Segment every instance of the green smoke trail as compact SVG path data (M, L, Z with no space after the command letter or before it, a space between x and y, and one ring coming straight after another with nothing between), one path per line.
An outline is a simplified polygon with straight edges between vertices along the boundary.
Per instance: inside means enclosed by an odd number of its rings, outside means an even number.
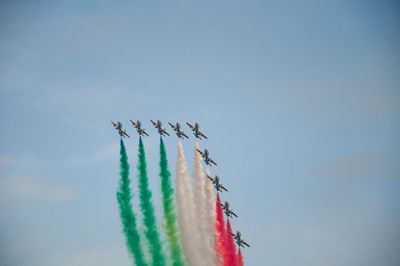
M157 230L157 225L155 217L154 210L151 200L152 194L149 188L148 181L146 161L145 152L142 140L140 137L139 142L139 162L138 160L139 182L140 205L143 215L143 219L145 230L145 235L148 241L150 248L150 252L152 260L152 265L163 266L166 264L164 255L162 251L162 247L158 231Z
M164 219L166 231L167 239L169 243L170 253L171 258L173 266L183 266L184 264L178 235L177 222L176 210L174 200L174 191L173 187L171 183L171 174L168 168L168 163L166 149L162 138L160 138L160 173L163 202Z
M134 259L134 265L141 266L147 265L144 258L140 243L140 236L137 230L136 217L131 204L132 196L130 188L129 169L128 156L125 147L124 143L121 138L120 145L120 175L119 188L117 192L117 199L124 233L128 250Z

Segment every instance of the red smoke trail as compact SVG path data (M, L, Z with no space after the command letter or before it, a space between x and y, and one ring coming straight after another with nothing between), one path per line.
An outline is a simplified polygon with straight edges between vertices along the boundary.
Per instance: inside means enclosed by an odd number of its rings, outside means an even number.
M237 258L237 266L244 266L244 262L242 254L240 249L239 247Z
M220 204L220 198L219 193L217 193L216 206L216 220L215 224L216 228L215 251L216 255L217 255L218 265L222 266L225 265L226 250L225 241L226 236L225 227L224 216L222 208Z
M235 266L237 265L236 250L235 242L232 233L232 231L229 219L228 217L226 224L226 249L225 262L225 266Z

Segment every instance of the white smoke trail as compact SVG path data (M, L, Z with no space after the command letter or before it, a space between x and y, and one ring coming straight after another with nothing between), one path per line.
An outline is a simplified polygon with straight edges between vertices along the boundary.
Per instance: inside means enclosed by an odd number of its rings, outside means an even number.
M186 261L189 266L201 266L201 260L198 252L197 243L196 239L198 234L197 231L197 227L194 223L195 218L194 213L194 208L192 188L189 180L189 176L183 151L183 146L179 141L178 146L178 156L176 174L176 188L177 192L178 216L179 224L181 231L181 238Z
M198 229L199 234L197 240L199 253L203 261L203 265L215 265L214 255L214 242L210 243L211 234L215 228L210 228L211 221L210 212L209 200L206 196L206 186L210 183L206 181L206 177L204 174L202 163L202 158L199 153L200 148L198 143L196 143L194 151L193 174L193 188L195 216L196 225ZM211 195L212 193L212 186L211 188ZM212 205L210 209L213 209Z
M209 265L217 265L217 257L216 259L214 244L215 246L215 238L216 234L215 227L215 202L212 182L208 179L206 175L211 176L208 168L204 175L205 175L204 192L205 196L204 209L204 230L205 244L207 249L209 261Z
M199 152L200 148L198 143L196 143L194 151L193 172L193 177L192 182L194 200L195 206L194 205L195 214L195 218L197 229L199 233L199 238L198 240L201 250L204 245L204 241L203 222L204 211L205 197L204 190L205 182L203 174L202 159Z

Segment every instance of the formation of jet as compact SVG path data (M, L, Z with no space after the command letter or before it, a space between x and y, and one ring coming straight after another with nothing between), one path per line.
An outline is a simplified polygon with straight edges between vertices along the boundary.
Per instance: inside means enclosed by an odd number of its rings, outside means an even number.
M240 249L240 247L246 247L244 246L250 247L250 245L246 243L242 238L241 240L241 234L238 230L236 233L236 234L231 233L234 238L236 242Z
M133 120L130 120L133 126L137 131L140 137L141 136L149 136L145 130L145 129L141 127L141 123L138 119L135 123Z
M208 179L213 183L214 187L217 191L223 192L223 190L227 192L228 191L221 183L220 185L219 178L216 174L214 178L213 178L208 175L207 174Z
M186 124L189 126L196 138L200 139L204 138L207 139L207 138L199 129L199 124L197 122L193 125L191 125L191 124L187 122Z
M120 136L126 138L124 137L129 137L129 136L126 132L126 130L124 130L121 122L117 121L117 123L114 123L112 120L111 122L116 130L118 131L118 133Z
M199 152L203 159L206 164L210 166L214 165L216 166L217 164L213 159L209 157L209 153L207 149L204 150L204 152L200 150L197 149L198 153Z
M219 205L221 205L223 210L224 210L225 215L229 218L230 217L232 218L233 216L238 217L234 212L230 209L229 204L226 200L224 204L219 203L221 204Z
M175 133L178 137L179 138L184 139L184 138L188 139L189 138L181 129L181 127L179 123L177 122L175 125L169 122L169 124L174 131Z
M181 128L181 126L178 122L174 124L169 122L169 124L177 136L182 139L189 138L186 134ZM206 135L202 133L199 129L199 125L197 122L192 125L187 122L186 124L190 127L195 137L199 139L207 139ZM155 128L156 128L158 133L162 136L170 136L166 129L162 127L162 122L159 120L156 121L150 120ZM133 126L137 131L140 136L150 136L142 126L141 122L138 120L136 121L130 120ZM115 122L111 121L115 129L117 129L119 133L122 137L129 137L125 130L123 130L121 122L113 123ZM210 165L212 164L217 165L212 160L206 159L208 155L206 155L205 159L206 164Z
M217 192L229 191L220 183L220 179L217 174L213 177L207 175L207 177L213 185ZM168 122L174 132L178 138L185 139L190 138L182 131L181 126L177 121L175 124ZM197 149L197 150L203 159L206 165L213 166L218 164L209 156L209 152L206 148L204 151ZM189 122L185 123L189 126L194 135L198 139L208 139L199 129L199 124L195 122L193 126ZM227 218L239 217L230 208L229 204L226 200L223 205L221 202L217 202L222 208ZM161 136L170 136L166 129L162 127L162 124L160 120L155 121L150 120L157 131ZM142 126L141 122L138 120L136 121L130 120L133 126L138 132L139 136L149 136L149 135ZM231 233L235 240L235 241L239 248L242 247L251 247L241 238L241 234L238 230L235 234ZM118 132L120 136L125 138L129 136L123 128L122 123L118 121L115 123L111 121L112 125Z
M157 130L161 137L162 136L170 136L167 132L165 128L162 128L162 124L160 120L157 120L157 122L152 121L154 120L149 120L151 121L153 125Z

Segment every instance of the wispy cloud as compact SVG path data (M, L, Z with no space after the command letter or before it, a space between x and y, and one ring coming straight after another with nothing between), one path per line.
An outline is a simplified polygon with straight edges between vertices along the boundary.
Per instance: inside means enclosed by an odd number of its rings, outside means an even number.
M100 249L96 249L83 251L80 251L74 254L65 255L61 260L57 261L57 264L61 266L71 266L69 265L80 266L95 265L99 266L118 265L125 265L129 264L129 257L127 253L124 249L109 248L105 249L104 247Z
M127 119L126 115L131 116L139 115L137 112L132 114L132 110L148 110L158 105L162 100L160 96L148 90L142 90L130 89L113 84L105 85L91 84L66 84L56 89L47 91L44 95L40 95L33 100L34 107L44 113L49 114L60 122L82 130L91 131L99 125L103 126L106 120L108 124L110 119L115 119L116 114L120 117L124 114L123 118Z
M320 176L325 176L331 178L335 178L339 181L348 182L361 182L373 178L384 178L398 176L400 169L398 166L397 159L389 156L384 156L375 152L367 151L344 156L319 166L315 169L315 173Z
M325 84L322 82L309 82L305 84L297 84L295 89L284 87L280 89L270 91L271 97L281 105L285 106L289 106L294 110L300 110L309 111L309 115L323 115L327 118L334 116L343 117L343 114L349 115L366 118L379 118L385 115L395 113L399 111L398 102L400 98L400 93L396 90L383 90L362 82L346 82L335 80L331 80L332 84Z
M85 154L79 154L75 156L65 158L60 161L60 167L72 167L91 166L102 163L108 160L113 160L119 152L119 143L114 142L110 143L104 145L98 149L89 152Z
M55 184L47 181L41 178L26 175L24 176L8 176L0 178L0 204L8 203L8 202L16 200L31 201L65 201L71 199L73 195L73 192L71 188L65 185L59 184Z
M114 159L119 149L118 143L113 142L102 145L98 148L77 154L70 155L59 158L43 158L33 153L27 153L14 155L4 154L0 154L0 166L1 168L0 173L4 175L8 175L25 176L32 172L39 173L44 169L54 168L58 169L62 169L74 167L91 166L102 163L108 160Z

